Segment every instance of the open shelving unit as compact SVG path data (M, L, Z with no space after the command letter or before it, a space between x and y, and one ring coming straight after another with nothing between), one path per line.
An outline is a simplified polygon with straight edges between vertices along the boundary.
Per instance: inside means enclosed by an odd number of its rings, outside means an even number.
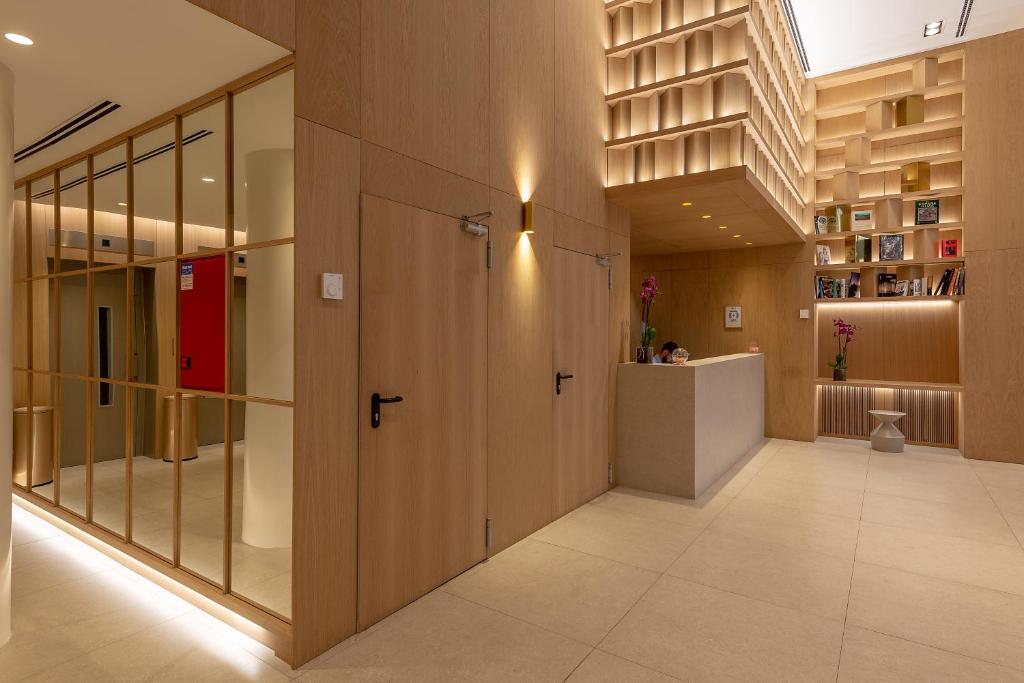
M639 230L654 229L644 224L643 211L655 208L652 197L663 196L663 204L657 206L660 224L672 224L676 239L689 244L678 233L682 226L700 249L716 239L726 248L736 246L712 232L702 233L708 225L690 221L700 215L680 209L679 188L712 184L718 177L707 175L725 169L747 169L740 181L753 187L753 192L736 191L734 206L745 207L744 198L754 197L756 203L729 224L744 224L757 245L803 242L806 234L808 189L805 84L779 0L613 0L606 3L611 44L607 49L607 182L609 199L629 209ZM735 177L730 175L725 190L736 189ZM684 182L658 182L686 177Z
M829 264L817 258L814 270L816 295L818 276L845 278L858 271L861 288L856 298L818 298L815 305L818 434L865 439L874 426L867 415L867 408L897 409L908 414L899 425L911 443L959 447L962 361L961 317L966 295L876 296L877 275L894 272L899 280L929 279L934 287L947 269L962 269L966 274L964 196L964 51L949 49L815 80L814 215L832 217L828 228L839 231L812 235L816 250L828 247ZM833 350L832 319L839 317L862 328L852 347L848 381L834 381L826 375ZM879 260L879 238L883 235L902 235L904 252L901 260ZM916 224L915 201L938 200L938 223ZM870 239L870 255L862 262L850 247L858 236ZM869 210L871 219L856 226L836 217ZM956 253L943 258L942 240L956 240Z

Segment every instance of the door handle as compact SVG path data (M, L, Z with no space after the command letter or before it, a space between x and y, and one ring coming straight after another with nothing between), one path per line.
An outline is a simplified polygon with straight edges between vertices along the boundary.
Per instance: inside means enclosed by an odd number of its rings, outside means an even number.
M561 385L562 381L566 380L570 380L575 377L571 374L563 374L560 372L556 372L556 395L561 395Z
M380 408L381 404L399 403L403 401L403 397L399 396L389 397L383 397L378 393L373 393L371 397L371 426L374 430L379 427L381 422L381 412Z

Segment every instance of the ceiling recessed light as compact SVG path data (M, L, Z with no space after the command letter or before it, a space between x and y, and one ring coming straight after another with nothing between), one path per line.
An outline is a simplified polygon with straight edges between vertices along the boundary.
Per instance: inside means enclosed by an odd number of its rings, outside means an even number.
M688 201L686 201L681 204L683 207L687 207L692 206L692 202Z
M734 238L739 238L743 236L740 234L735 234L731 236Z
M943 20L931 22L926 24L924 28L924 37L929 37L941 33L943 26Z
M123 202L118 202L117 205L121 207L127 207L127 203Z
M720 225L719 228L720 229L725 230L723 229L727 229L728 226L724 225Z
M710 219L712 215L708 214L704 214L700 217L703 219Z
M4 37L8 40L17 44L26 46L30 46L34 44L33 40L21 34L9 32L4 34Z
M748 241L748 242L744 243L747 245L749 246L754 244L753 243Z
M201 179L202 181L207 183L211 183L215 182L215 179L211 177L202 177Z

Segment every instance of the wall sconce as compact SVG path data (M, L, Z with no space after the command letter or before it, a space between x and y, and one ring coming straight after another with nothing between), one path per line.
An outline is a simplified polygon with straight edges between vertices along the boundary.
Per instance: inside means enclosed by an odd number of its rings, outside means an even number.
M527 234L533 234L535 231L534 216L534 201L527 201L523 203L522 218L521 232Z

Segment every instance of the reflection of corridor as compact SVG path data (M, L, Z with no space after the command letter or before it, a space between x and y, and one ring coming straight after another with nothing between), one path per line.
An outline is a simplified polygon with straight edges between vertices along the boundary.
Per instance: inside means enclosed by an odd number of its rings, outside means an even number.
M202 577L221 583L223 573L224 475L223 446L216 444L199 448L199 459L182 462L181 564ZM283 615L289 614L291 581L290 562L291 548L267 549L254 547L241 542L242 492L244 457L244 441L234 444L232 583L233 592ZM133 461L133 538L136 543L165 557L172 555L172 512L173 464L146 457L136 457ZM97 462L94 467L94 519L98 524L115 529L124 529L124 460ZM85 466L61 469L62 505L74 511L84 510ZM52 485L36 487L35 492L52 499Z

